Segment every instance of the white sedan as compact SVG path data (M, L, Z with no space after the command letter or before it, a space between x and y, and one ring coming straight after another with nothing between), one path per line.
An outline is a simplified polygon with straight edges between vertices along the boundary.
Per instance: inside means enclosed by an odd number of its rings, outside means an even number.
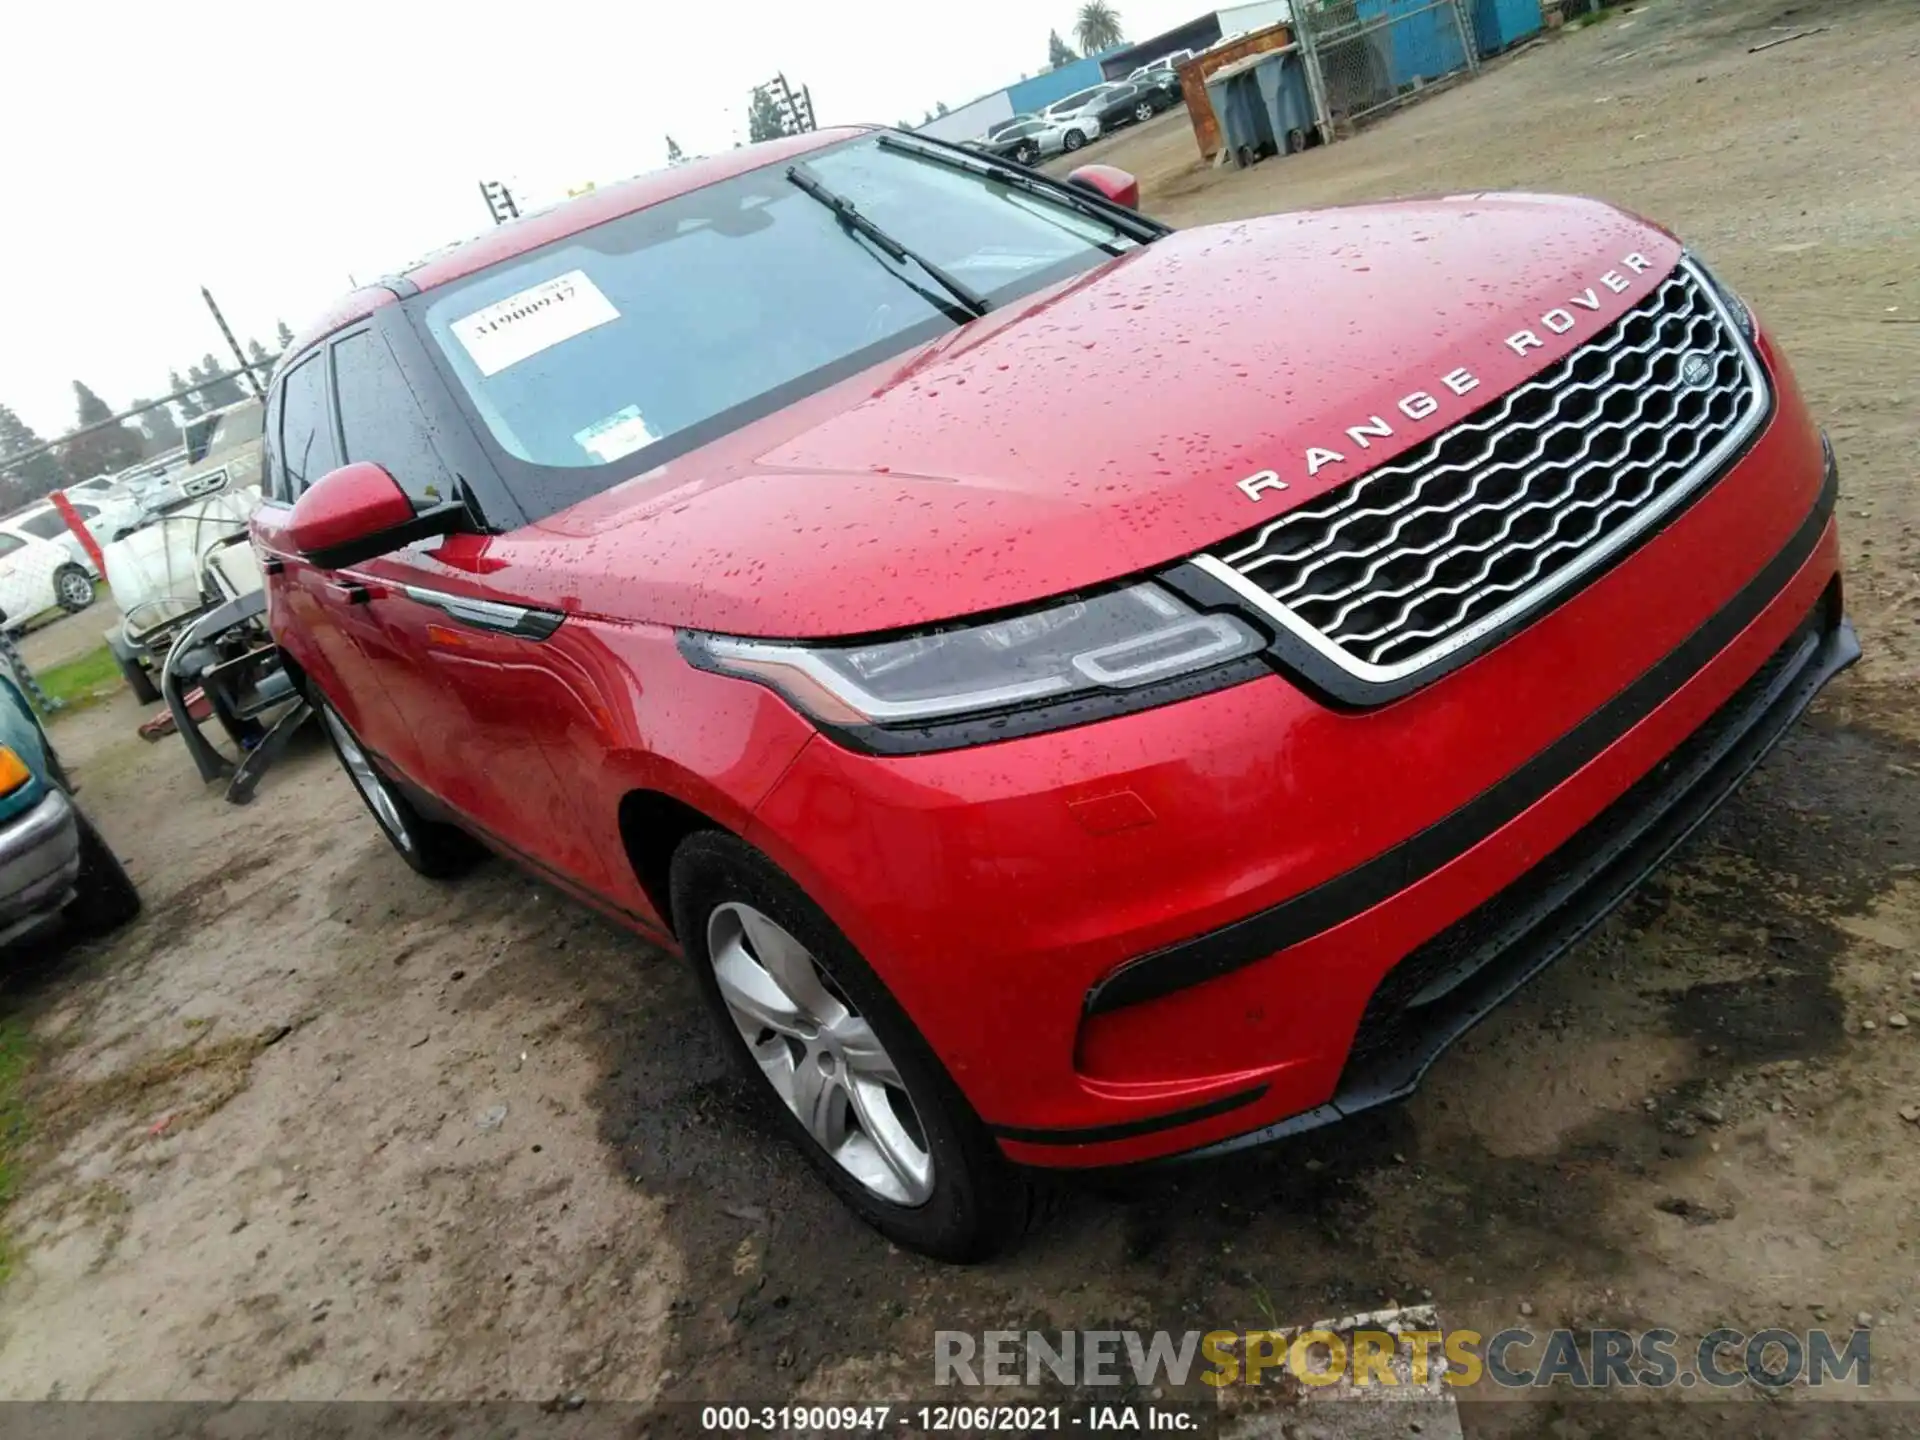
M142 527L147 517L141 505L127 493L105 494L87 492L88 498L69 497L75 512L102 548ZM81 539L73 533L57 508L49 502L44 502L0 519L0 534L12 534L47 541L61 548L91 575L98 573Z
M74 561L63 547L38 537L8 530L0 530L0 626L10 633L18 632L34 617L56 606L70 612L84 609L94 601L94 585L87 569Z

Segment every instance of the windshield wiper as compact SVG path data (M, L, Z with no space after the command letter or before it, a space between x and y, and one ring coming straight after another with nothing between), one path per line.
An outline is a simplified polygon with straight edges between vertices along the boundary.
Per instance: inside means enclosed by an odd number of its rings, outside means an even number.
M1140 243L1150 243L1172 232L1169 228L1074 186L1045 179L995 157L937 147L888 132L877 136L876 144L881 148L913 156L1036 195L1101 221Z
M787 179L812 198L831 209L842 226L851 232L864 237L896 263L911 261L939 284L960 307L975 317L986 314L991 305L983 295L939 265L901 243L876 222L858 210L852 202L823 184L799 166L795 165L787 169ZM913 281L902 276L911 286Z

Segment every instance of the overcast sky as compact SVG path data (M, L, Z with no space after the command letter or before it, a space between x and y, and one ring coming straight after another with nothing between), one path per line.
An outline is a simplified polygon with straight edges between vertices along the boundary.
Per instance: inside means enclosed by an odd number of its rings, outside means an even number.
M744 136L748 90L777 71L810 86L820 123L918 119L939 100L953 107L1045 65L1049 27L1070 38L1077 0L974 0L937 6L892 0L625 0L532 0L496 5L444 0L333 0L321 5L10 0L6 24L7 77L0 85L0 256L10 293L0 351L0 398L49 439L74 422L71 380L83 379L115 407L165 392L167 373L221 347L198 290L209 285L238 333L270 345L277 318L298 329L356 276L364 282L489 224L476 182L503 176L529 204L549 200L584 182L614 180L663 165L668 133L691 155L729 147ZM1116 0L1127 37L1144 38L1206 11L1203 0Z

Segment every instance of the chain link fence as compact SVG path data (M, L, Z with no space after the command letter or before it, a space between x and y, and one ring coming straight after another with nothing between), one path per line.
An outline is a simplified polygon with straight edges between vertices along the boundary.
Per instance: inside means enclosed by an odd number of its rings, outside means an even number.
M1295 24L1326 119L1337 132L1386 111L1434 86L1479 69L1467 0L1326 0L1296 7Z

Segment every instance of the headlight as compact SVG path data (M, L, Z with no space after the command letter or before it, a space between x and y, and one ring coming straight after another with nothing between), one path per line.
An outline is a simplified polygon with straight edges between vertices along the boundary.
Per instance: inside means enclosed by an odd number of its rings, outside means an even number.
M818 645L699 634L682 635L683 650L697 666L770 684L815 719L834 727L924 726L1104 694L1119 695L1231 664L1263 648L1264 638L1234 616L1198 613L1156 584L1142 583L1098 596L1061 603L1006 619L856 644Z
M1757 339L1757 327L1753 312L1736 292L1717 277L1697 253L1689 251L1687 255L1697 273L1732 317L1746 340L1751 343Z
M14 751L7 747L0 745L0 795L8 795L26 785L32 778L32 772Z

